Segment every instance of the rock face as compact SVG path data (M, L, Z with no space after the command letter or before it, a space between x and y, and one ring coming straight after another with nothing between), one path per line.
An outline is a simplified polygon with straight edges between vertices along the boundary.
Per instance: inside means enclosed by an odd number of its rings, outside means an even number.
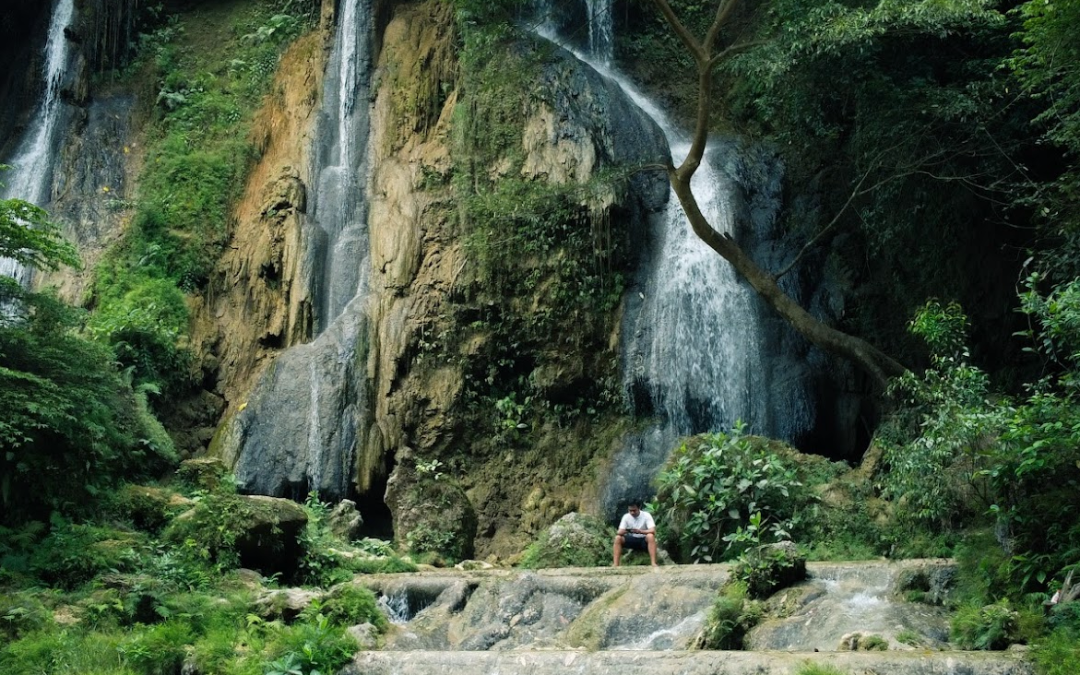
M260 213L270 221L270 246L259 249L272 255L255 269L265 287L292 290L289 298L269 298L261 322L269 331L259 339L279 347L300 337L315 338L286 350L262 373L247 400L236 404L215 449L232 463L239 483L245 491L302 498L312 490L329 499L344 498L354 480L357 441L369 423L366 379L361 375L368 344L368 325L364 306L367 286L366 189L369 92L374 35L378 14L371 0L353 0L338 7L336 37L329 58L313 142L298 139L314 156L305 171L293 173L283 166L260 203ZM305 100L313 104L320 89L313 88ZM310 205L311 216L293 219ZM294 283L281 285L281 274L294 279ZM311 190L301 189L301 178L313 186ZM285 231L290 235L275 246Z
M810 663L847 673L887 673L891 675L1032 675L1033 668L1015 653L936 651L902 645L883 652L839 652L837 643L819 652L805 639L780 652L765 644L766 651L686 651L730 570L726 564L662 568L658 573L640 569L586 568L523 572L504 570L423 573L409 576L373 575L357 579L382 596L381 604L400 608L382 651L360 652L343 674L438 675L519 673L599 675L611 672L656 675L795 675ZM810 563L810 581L768 599L769 615L792 611L786 595L826 597L836 593L835 602L846 603L851 596L844 588L863 588L870 598L876 593L874 585L882 578L893 580L952 567L944 561L908 561L840 565ZM856 628L871 628L872 611L847 613L834 604L828 624L853 633ZM876 608L885 622L896 619L883 598ZM824 618L797 614L791 621L814 624Z

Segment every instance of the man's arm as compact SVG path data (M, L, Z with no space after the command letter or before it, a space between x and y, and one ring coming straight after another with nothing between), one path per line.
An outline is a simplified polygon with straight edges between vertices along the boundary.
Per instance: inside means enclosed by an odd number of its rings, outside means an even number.
M617 535L621 536L626 534L628 530L626 526L627 524L627 519L625 515L620 520L619 527L617 531Z

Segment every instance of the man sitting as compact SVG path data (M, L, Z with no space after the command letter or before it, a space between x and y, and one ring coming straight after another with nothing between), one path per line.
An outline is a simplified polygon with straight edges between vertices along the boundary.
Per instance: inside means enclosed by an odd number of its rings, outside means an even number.
M641 510L639 503L631 502L628 507L628 513L624 514L620 523L614 542L614 555L613 566L618 567L620 563L623 547L636 550L648 550L653 568L657 566L655 528L654 520L650 514Z

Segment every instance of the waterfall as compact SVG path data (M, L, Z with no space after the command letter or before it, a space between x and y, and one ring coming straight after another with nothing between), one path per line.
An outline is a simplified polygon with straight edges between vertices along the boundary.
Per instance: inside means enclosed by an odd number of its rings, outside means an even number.
M592 57L606 66L612 62L614 37L613 33L612 0L586 0L588 14L589 46Z
M738 421L746 423L750 432L791 440L813 426L812 402L801 380L785 372L784 365L771 363L765 354L767 310L751 288L740 280L731 266L694 234L673 191L665 210L653 216L649 228L654 237L635 284L629 291L622 339L624 387L636 412L657 418L653 427L629 438L615 458L601 502L605 513L616 513L627 499L642 499L652 494L651 481L678 437L697 433L728 430ZM591 55L581 54L555 34L551 21L542 24L537 32L573 52L581 60L616 83L663 131L676 164L689 153L690 139L656 103L610 65L610 38L606 38L606 51L597 50L594 36L610 30L610 8L593 10L601 1L589 0ZM691 183L700 208L712 226L721 233L733 234L736 184L716 160L715 153L706 154Z
M358 261L368 258L367 206L364 196L366 181L366 145L368 133L368 90L370 83L372 29L369 22L372 11L371 0L348 0L342 8L333 52L330 58L325 86L320 133L324 135L324 142L316 158L317 169L316 190L313 200L313 219L325 236L327 249L321 281L318 326L321 331L340 315L351 300L364 292L365 276Z
M317 336L311 343L291 347L278 357L259 382L246 408L238 413L230 431L235 447L237 481L245 491L303 499L309 491L317 490L324 499L344 498L354 477L358 442L368 422L366 386L363 367L368 323L366 304L369 253L366 198L374 17L373 0L344 0L340 7L334 45L328 63L316 136L311 180L315 186L303 235L313 267Z
M52 167L58 128L63 106L60 97L60 88L69 58L69 42L64 35L64 30L72 21L74 10L74 0L57 0L51 19L45 50L45 67L43 71L43 92L42 99L33 116L33 121L19 145L14 159L10 160L13 170L0 175L0 180L6 184L2 194L8 198L18 198L39 206L47 205L52 178ZM32 270L6 258L0 258L0 274L14 278L25 286L29 284Z

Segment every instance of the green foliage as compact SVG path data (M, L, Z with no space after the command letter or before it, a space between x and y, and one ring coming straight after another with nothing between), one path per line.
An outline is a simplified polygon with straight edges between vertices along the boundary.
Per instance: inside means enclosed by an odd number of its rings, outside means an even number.
M12 642L30 633L47 628L52 624L51 614L34 592L0 592L0 636L6 642Z
M1075 670L1075 664L1080 662L1080 630L1059 628L1039 640L1034 646L1032 653L1032 658L1036 665L1036 670L1039 675L1071 675Z
M332 623L344 626L351 626L366 623L373 625L379 632L385 632L389 625L387 619L378 608L375 594L365 587L353 584L342 584L332 589L328 595L310 605L301 613L301 618L315 623L321 614Z
M325 616L317 614L311 621L295 624L291 629L283 632L278 641L282 654L281 658L270 665L267 672L273 672L282 666L287 666L285 673L298 671L304 675L330 674L336 672L350 661L356 649L356 643L341 626L336 626Z
M803 580L806 576L805 559L795 553L795 546L789 542L786 546L756 546L740 555L738 562L732 571L732 577L744 584L749 597L757 599L765 598L778 590ZM751 515L749 527L754 528L760 526L760 514Z
M300 580L304 583L325 587L350 581L355 574L391 573L412 572L417 570L415 565L399 557L390 545L379 540L367 539L356 546L331 532L328 522L329 506L319 500L317 494L311 493L305 503L305 511L309 519L299 538L303 553L300 563ZM325 614L334 615L334 611L323 608Z
M49 534L36 546L30 561L31 569L44 580L60 586L70 588L80 585L105 572L129 570L134 569L147 542L145 536L139 533L89 524L78 524L54 515Z
M1045 108L1035 120L1047 125L1047 137L1074 153L1080 152L1080 41L1076 40L1075 27L1080 24L1080 7L1071 1L1049 0L1023 2L1014 10L1023 21L1019 36L1023 43L1010 62L1030 96L1044 101Z
M976 477L982 466L982 452L1000 425L999 410L989 403L989 382L985 372L970 364L965 337L967 321L958 305L929 301L910 324L910 330L925 339L932 350L931 365L921 376L909 372L895 381L890 392L900 400L898 411L879 433L879 440L886 446L885 458L890 468L884 479L884 494L897 501L900 518L929 527L945 527L963 522L957 516L969 508L973 496L987 497L977 492Z
M568 567L596 567L610 564L612 557L612 547L613 535L611 528L597 518L575 514L563 518L540 534L534 542L527 547L521 559L520 566L529 569ZM573 526L565 522L568 518L573 518Z
M62 237L59 227L45 210L18 198L0 199L0 258L9 258L22 265L42 269L55 270L62 266L78 267L80 263L76 249ZM0 170L10 168L0 164Z
M743 426L737 426L732 432L697 437L680 446L656 479L657 490L656 507L649 509L664 526L662 539L677 547L681 559L701 562L735 556L759 541L778 541L789 538L804 526L799 514L814 500L800 479L796 468L770 449L765 441L744 435Z
M81 315L49 294L23 294L19 302L20 314L0 324L0 406L6 413L0 421L0 496L8 516L42 514L49 508L78 509L121 473L134 476L163 467L175 461L173 446L124 377L114 369L110 352L76 333Z
M1012 608L1007 600L1002 600L996 603L984 606L964 605L958 609L952 621L952 639L960 648L969 649L988 650L1003 649L1013 642L1017 633L1018 613Z
M240 564L237 542L246 532L258 510L252 503L233 491L224 489L206 494L186 517L173 520L163 533L164 539L182 547L182 549L196 554L219 571L234 569Z
M190 351L180 344L182 336L186 335L189 317L183 293L169 280L158 278L136 278L132 276L126 280L133 285L126 291L122 281L108 287L101 297L102 307L92 315L87 327L89 334L111 347L118 361L124 368L129 368L137 382L151 383L170 394L184 392L191 382L189 374L191 358Z
M747 632L759 622L763 614L763 608L760 602L748 600L748 589L743 582L734 582L723 585L709 612L701 637L701 645L703 649L726 650L739 650L743 648L743 640Z
M283 0L246 6L222 6L203 13L171 18L152 34L140 37L140 56L126 76L136 82L150 81L157 95L147 134L146 152L132 224L123 238L95 269L94 293L98 308L89 328L96 337L114 348L121 363L132 368L137 383L151 382L168 394L183 393L190 385L190 354L186 346L189 319L182 294L204 288L229 236L229 210L239 195L256 152L247 138L249 125L276 68L277 58L288 42L312 24L313 4Z

